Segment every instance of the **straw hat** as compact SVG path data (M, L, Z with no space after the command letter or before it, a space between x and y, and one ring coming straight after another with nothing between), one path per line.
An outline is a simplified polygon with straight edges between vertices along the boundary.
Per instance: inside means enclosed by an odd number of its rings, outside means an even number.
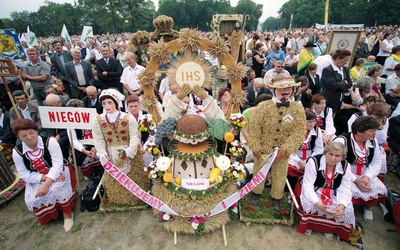
M292 77L285 77L280 79L272 80L268 85L269 88L278 89L290 87L296 87L300 85L302 83L300 82L296 83L293 79Z

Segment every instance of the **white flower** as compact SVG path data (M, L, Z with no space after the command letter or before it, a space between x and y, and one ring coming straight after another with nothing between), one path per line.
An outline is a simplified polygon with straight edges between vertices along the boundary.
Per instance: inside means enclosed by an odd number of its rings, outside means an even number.
M144 171L147 172L147 167L144 167Z
M168 221L170 219L170 215L167 213L166 212L163 216L163 220Z
M152 175L156 173L156 171L152 170L151 169L150 174L152 174Z
M195 231L196 229L197 231L197 229L199 225L199 223L192 222L191 225Z
M157 174L153 174L152 177L153 179L157 178Z
M217 167L219 168L223 171L225 171L225 170L229 169L230 165L230 159L226 156L222 155L217 158L216 163Z
M239 177L238 176L238 175L237 171L233 171L232 173L235 178Z
M163 156L165 157L159 157L161 158L157 159L157 164L156 162L158 170L162 171L166 171L169 168L171 164L171 160L167 157Z

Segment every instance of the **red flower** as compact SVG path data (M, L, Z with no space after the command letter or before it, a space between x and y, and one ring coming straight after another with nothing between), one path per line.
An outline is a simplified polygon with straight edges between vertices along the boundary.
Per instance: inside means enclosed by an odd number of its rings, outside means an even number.
M105 128L107 128L107 123L105 121L103 124L102 122L102 127Z
M126 130L121 130L120 132L121 134L125 134L126 132Z
M272 204L272 202L266 202L264 203L266 207L270 207Z
M105 205L105 206L110 204L109 200L104 200L103 204Z
M252 208L251 206L250 211L255 212L257 211L257 208L253 207Z
M112 138L107 138L107 142L111 143L113 141Z
M127 122L123 121L122 123L121 121L121 126L125 127L129 124Z
M279 210L279 213L282 215L287 215L289 212L286 210Z
M108 131L107 134L107 135L111 135L110 136L114 133L112 131Z
M127 141L128 138L126 136L122 136L121 139L121 140L126 141Z

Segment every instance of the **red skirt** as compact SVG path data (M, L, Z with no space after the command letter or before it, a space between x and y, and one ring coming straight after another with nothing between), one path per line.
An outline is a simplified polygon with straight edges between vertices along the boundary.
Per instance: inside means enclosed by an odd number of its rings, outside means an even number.
M339 223L332 219L328 219L324 216L319 216L317 213L311 214L304 213L300 208L297 213L302 217L296 230L300 233L305 233L307 229L311 229L311 230L323 233L332 233L339 236L342 239L348 241L349 239L351 229L351 225L347 225L343 223Z
M316 213L312 214L305 213L303 210L300 199L301 191L301 184L302 178L300 178L296 185L294 192L299 205L297 212L301 218L301 219L297 228L297 232L304 234L308 228L312 230L323 233L332 233L339 236L342 239L348 241L349 239L351 229L351 225L336 222L334 218L330 219L326 218L325 216L321 216Z
M59 211L62 211L64 213L69 214L73 212L73 208L74 208L77 202L77 198L75 194L69 199L69 200L63 203L61 203L51 204L47 206L43 206L39 208L34 208L33 210L40 224L43 225L47 224L49 222L54 219L57 219L59 215ZM73 192L75 193L76 179L76 177L74 169L72 165L68 162L68 163L64 162L64 166L68 166L68 167L70 174L71 184Z

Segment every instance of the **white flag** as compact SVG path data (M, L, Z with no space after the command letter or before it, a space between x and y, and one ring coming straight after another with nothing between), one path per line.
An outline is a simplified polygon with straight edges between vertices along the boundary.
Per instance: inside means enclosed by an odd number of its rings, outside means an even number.
M62 36L65 40L65 42L71 43L71 40L69 34L65 25L64 23L62 29L61 34L61 38Z
M35 35L35 33L31 32L30 33L26 33L25 35L26 41L27 43L29 48L31 48L35 46L39 46L37 39Z
M81 41L85 44L88 42L89 38L89 37L93 37L93 30L91 26L84 26L83 29L81 37Z

